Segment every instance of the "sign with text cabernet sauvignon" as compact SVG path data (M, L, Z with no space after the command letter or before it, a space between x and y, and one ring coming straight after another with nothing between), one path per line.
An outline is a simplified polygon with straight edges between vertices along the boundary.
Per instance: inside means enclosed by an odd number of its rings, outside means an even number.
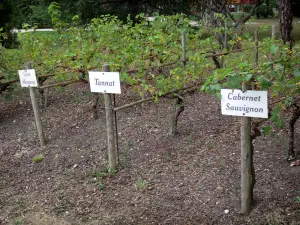
M243 93L241 90L223 89L221 91L222 100L221 101L221 106L222 114L225 115L243 116L248 117L264 118L268 118L268 102L267 91L254 91L250 90Z
M91 92L108 93L121 94L120 80L120 76L118 72L99 72L89 71L89 82L90 84Z

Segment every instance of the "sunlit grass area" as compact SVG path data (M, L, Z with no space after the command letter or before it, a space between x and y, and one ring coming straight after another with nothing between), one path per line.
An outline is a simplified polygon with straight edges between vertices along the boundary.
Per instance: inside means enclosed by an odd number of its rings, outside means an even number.
M274 18L270 19L253 19L248 22L245 27L245 32L254 33L254 30L258 28L258 27L267 26L270 28L263 30L265 31L260 31L260 33L259 37L261 38L266 37L270 37L271 35L271 26L274 25L276 26L276 37L279 38L280 38L280 29L279 18ZM296 18L296 16L293 20L293 24L292 37L296 42L300 40L300 18Z

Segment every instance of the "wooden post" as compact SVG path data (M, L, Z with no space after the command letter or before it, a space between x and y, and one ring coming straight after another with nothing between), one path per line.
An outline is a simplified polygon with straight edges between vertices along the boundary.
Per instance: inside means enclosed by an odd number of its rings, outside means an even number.
M244 215L249 213L251 209L252 193L252 175L251 150L252 152L251 143L251 118L249 117L242 117L241 122L241 211ZM243 84L242 91L245 92L246 90L246 86L247 85Z
M183 30L182 35L182 62L185 68L187 60L186 51L186 40L185 33Z
M228 23L226 19L225 23L225 27L224 38L224 47L227 51L228 47L228 33L227 28L228 30Z
M34 87L29 87L30 95L33 109L36 125L41 146L42 147L44 147L46 144L45 138L42 127L42 123L41 119L40 112L36 96L36 93ZM26 63L25 65L25 69L32 69L32 67L31 63Z
M276 25L272 25L272 31L271 35L273 36L271 36L273 40L274 39L276 38Z
M272 34L271 32L272 37L271 35L272 40L275 40L276 36L276 26L274 25L272 25ZM273 59L273 55L271 52L269 56L270 61L274 60Z
M120 162L119 155L119 149L118 134L117 116L117 111L113 110L114 116L115 133L116 152L117 156L117 164L121 163ZM114 93L113 96L113 107L116 108L116 98Z
M116 152L114 127L113 126L113 119L114 121L113 115L112 102L112 98L111 94L107 93L104 93L105 108L106 114L106 126L107 132L108 148L108 152L109 170L111 171L115 171L117 168ZM109 65L105 64L104 66L103 64L103 71L105 72L109 72L110 70Z
M259 49L258 42L258 29L256 29L255 32L255 67L259 66L258 65L258 53Z

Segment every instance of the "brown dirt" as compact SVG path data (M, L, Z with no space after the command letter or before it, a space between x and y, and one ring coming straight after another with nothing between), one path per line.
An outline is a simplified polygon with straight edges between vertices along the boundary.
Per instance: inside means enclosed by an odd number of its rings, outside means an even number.
M149 103L124 110L118 113L118 125L120 152L120 168L118 174L110 174L105 171L107 154L104 110L100 108L100 119L94 121L88 107L91 96L86 86L76 84L61 91L51 91L49 100L50 106L42 112L44 128L48 143L44 150L39 147L28 90L22 89L12 102L0 101L0 224L37 224L41 225L60 224L117 224L292 224L300 224L300 203L296 203L296 197L300 195L300 167L291 168L284 158L288 143L286 130L274 130L270 136L261 136L255 143L255 165L257 180L254 196L256 203L250 215L246 216L240 215L240 144L239 139L240 119L236 117L222 116L220 112L220 101L208 95L199 93L186 97L186 107L179 120L179 133L174 137L167 136L168 126L168 115L172 111L168 99L161 100L159 104ZM123 91L122 95L117 97L117 104L122 105L139 98L128 91ZM40 153L44 153L44 160L39 163L32 162L33 157ZM296 151L300 152L299 125L296 135ZM229 214L223 213L228 208Z

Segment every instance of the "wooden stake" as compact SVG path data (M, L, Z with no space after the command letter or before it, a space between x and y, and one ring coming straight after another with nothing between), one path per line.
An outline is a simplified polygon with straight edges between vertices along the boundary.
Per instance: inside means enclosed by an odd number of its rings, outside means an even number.
M255 32L255 67L259 66L258 65L258 54L259 50L258 41L258 29L256 29Z
M252 167L251 162L251 150L252 152L251 145L251 118L249 117L242 117L241 122L241 211L244 215L249 213L251 208L252 194L252 175L251 171ZM246 88L245 84L243 84L242 91L245 92Z
M116 149L115 142L115 136L113 124L113 116L112 101L111 94L105 93L104 96L105 105L106 117L107 138L108 142L108 152L109 170L111 171L115 171L117 168ZM103 71L105 72L109 72L110 70L109 65L105 64L104 66L103 64Z
M182 62L185 68L187 60L186 51L186 40L185 33L183 30L182 35Z
M228 30L228 23L226 19L225 23L225 27L224 38L224 47L227 51L228 47L228 33L227 28Z
M42 147L44 147L46 144L45 138L42 127L42 123L41 119L40 112L36 96L36 93L34 87L29 87L30 95L33 108L34 115L39 138L41 146ZM25 65L25 69L32 69L32 67L31 63L26 63Z
M272 25L272 34L271 32L272 37L271 35L272 40L275 40L276 36L275 37L276 33L276 26L274 25ZM274 54L270 53L269 57L272 62L273 59L273 55Z
M119 148L118 135L118 131L117 116L117 111L114 111L113 109L114 116L115 132L115 140L116 146L117 160L117 164L121 163L120 162L119 155ZM116 105L116 98L114 93L113 95L113 106L115 109Z
M272 25L272 31L271 35L273 36L271 36L273 40L274 39L276 38L276 25Z

